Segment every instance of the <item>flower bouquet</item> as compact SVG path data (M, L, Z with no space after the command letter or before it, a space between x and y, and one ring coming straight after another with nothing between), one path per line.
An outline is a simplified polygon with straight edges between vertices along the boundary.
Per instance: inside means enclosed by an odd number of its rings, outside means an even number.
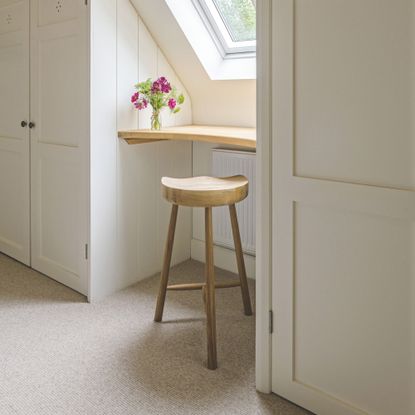
M150 78L143 82L137 84L135 87L138 90L132 95L131 100L136 109L141 110L146 109L149 103L152 108L151 125L151 130L160 130L161 128L160 112L164 107L168 107L173 114L179 113L180 109L179 105L183 104L185 99L183 94L178 94L176 88L171 86L165 77L159 77L156 81L152 81Z

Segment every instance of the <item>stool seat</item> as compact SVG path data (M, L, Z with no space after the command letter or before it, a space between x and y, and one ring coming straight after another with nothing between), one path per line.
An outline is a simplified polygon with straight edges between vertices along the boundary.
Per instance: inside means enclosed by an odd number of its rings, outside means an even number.
M240 174L235 176L219 178L206 176L185 178L177 178L163 177L161 181L163 197L172 204L193 207L210 207L236 204L246 198L248 194L248 179Z

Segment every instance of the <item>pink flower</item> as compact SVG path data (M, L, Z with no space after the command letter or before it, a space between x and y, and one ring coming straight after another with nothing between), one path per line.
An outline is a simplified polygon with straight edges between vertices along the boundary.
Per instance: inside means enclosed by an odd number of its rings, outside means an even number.
M170 100L169 98L168 105L171 110L173 110L176 106L176 100L172 98Z
M171 91L171 87L169 83L165 83L167 84L162 84L161 87L162 92L165 93L169 93Z
M170 84L164 76L162 76L156 81L160 86L162 92L165 93L169 93L171 90L172 89Z
M145 99L138 101L134 103L135 108L139 110L142 110L146 108L148 104L148 101Z
M154 94L159 93L157 92L168 93L172 90L172 88L170 84L165 77L161 77L154 81L151 88L151 93Z
M161 91L161 85L158 81L154 81L152 85L151 91L153 94Z
M137 92L133 94L131 98L131 102L134 103L138 100L139 96L139 93Z

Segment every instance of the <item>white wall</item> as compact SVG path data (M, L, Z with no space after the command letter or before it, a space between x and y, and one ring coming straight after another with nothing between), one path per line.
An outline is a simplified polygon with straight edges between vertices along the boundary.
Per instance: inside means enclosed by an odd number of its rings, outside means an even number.
M131 104L130 99L136 82L164 75L185 94L187 100L180 113L173 117L167 112L162 114L162 122L165 126L191 123L191 101L189 95L128 0L101 0L95 3L92 22L97 28L93 33L96 44L92 52L99 57L93 65L93 101L95 111L92 152L96 161L93 172L92 215L95 224L92 229L91 242L91 259L92 299L98 299L160 271L170 209L169 204L161 199L160 180L162 175L181 176L191 176L192 155L190 143L166 142L130 146L117 138L117 129L149 128L150 110L138 114ZM183 207L179 212L175 246L172 260L173 264L190 258L191 211Z
M192 98L193 114L193 122L197 124L218 125L226 125L254 127L256 123L256 99L255 92L256 80L220 81L212 81L207 74L168 6L164 0L131 0L132 4L136 7L157 42L181 78ZM191 3L191 0L178 0L178 1ZM198 21L194 24L202 24Z
M91 108L90 161L91 165L90 190L91 205L90 222L90 283L88 299L91 301L101 297L112 290L117 271L116 216L116 196L117 192L116 177L116 155L117 151L116 130L116 55L117 51L116 38L116 0L102 0L92 2L90 8L91 20L91 67L90 74Z
M116 137L117 131L121 129L149 128L150 109L138 114L129 101L134 90L133 86L139 81L164 75L185 94L187 99L180 114L171 117L167 112L162 115L162 126L181 125L195 123L255 126L255 81L211 81L197 60L185 60L174 69L180 68L180 79L169 62L172 50L182 47L175 42L174 31L167 30L171 35L169 46L165 45L162 51L152 36L165 33L166 21L159 19L156 32L150 33L144 22L139 16L129 0L105 0L92 3L92 53L93 59L91 71L92 89L91 162L92 166L91 189L92 200L91 215L91 299L97 299L160 271L170 210L169 204L162 200L160 193L160 178L164 175L180 177L210 173L210 146L200 143L192 143L166 142L130 146ZM192 253L196 259L204 260L203 235L203 221L197 209L193 216L190 209L180 208L172 264L188 259ZM236 264L233 251L216 247L216 265L236 272ZM248 276L254 276L254 257L246 257ZM186 76L185 87L181 81Z
M160 178L167 175L181 177L191 176L191 143L165 142L130 146L118 139L118 189L117 200L118 240L120 252L120 278L124 286L160 271L170 211L170 205L162 199L160 189ZM134 89L133 85L148 78L155 78L162 75L167 77L171 83L184 93L186 100L181 112L173 116L166 110L162 115L162 126L182 125L191 123L191 101L188 93L156 44L136 11L128 0L118 0L117 28L118 44L117 66L118 70L117 105L118 129L139 128L150 128L151 109L138 113L131 105L130 98ZM172 264L190 259L191 213L189 209L180 208Z

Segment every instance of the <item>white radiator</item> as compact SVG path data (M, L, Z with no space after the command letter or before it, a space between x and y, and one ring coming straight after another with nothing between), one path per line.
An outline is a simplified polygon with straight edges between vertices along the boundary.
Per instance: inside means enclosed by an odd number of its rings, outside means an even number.
M217 149L212 149L212 175L218 177L223 177L241 174L247 177L249 181L249 194L247 198L236 205L243 250L246 253L255 255L256 228L255 223L255 172L256 154L252 152ZM213 231L215 244L234 249L234 244L228 206L213 209Z

